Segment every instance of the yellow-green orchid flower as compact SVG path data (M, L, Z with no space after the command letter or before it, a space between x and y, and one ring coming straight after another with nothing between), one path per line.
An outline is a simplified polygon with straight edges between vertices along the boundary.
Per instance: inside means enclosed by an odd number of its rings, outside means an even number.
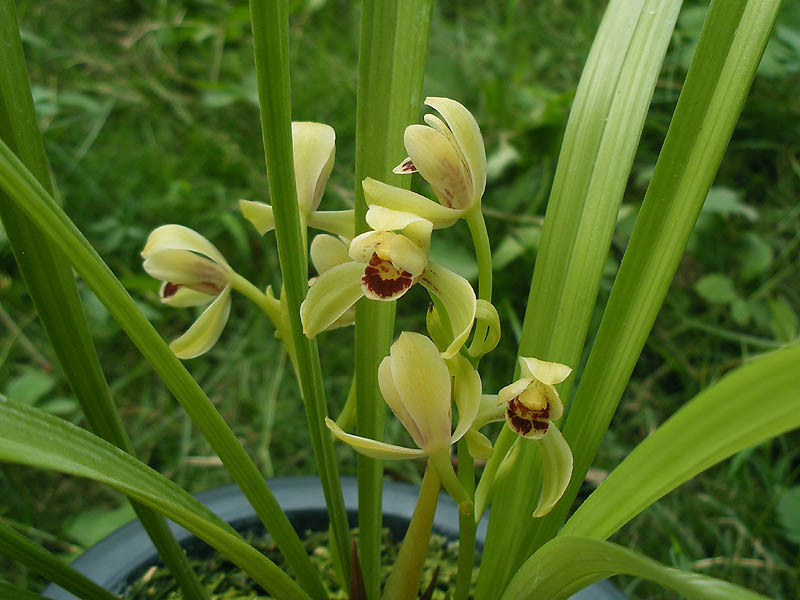
M309 286L313 286L322 274L337 266L351 261L348 251L348 246L339 238L326 234L318 234L312 241L310 248L311 261L319 275L309 280ZM329 330L352 325L355 319L355 309L352 305L342 315L325 329Z
M481 392L481 383L479 375L465 358L459 355L448 361L442 358L435 344L427 336L404 331L390 349L390 354L381 361L378 372L378 380L382 395L396 417L400 420L418 448L414 449L378 441L346 433L332 419L326 419L326 424L335 436L364 455L383 460L399 460L429 457L440 476L445 489L459 501L463 500L464 494L452 469L449 457L449 448L467 432L477 413ZM451 396L455 401L460 415L456 429L452 430ZM451 378L456 378L452 386Z
M562 364L520 356L521 378L500 390L497 397L497 405L505 408L506 424L522 438L536 440L540 446L544 466L542 489L538 504L533 516L538 517L548 513L563 494L571 477L573 461L571 450L563 436L553 422L563 415L563 406L554 385L563 382L571 373L571 368Z
M144 259L143 267L148 274L163 282L159 294L162 302L174 306L194 306L211 303L190 328L181 336L171 343L170 347L179 358L185 359L197 357L210 349L219 338L230 313L230 295L233 272L219 250L204 237L190 228L175 224L160 226L151 233L141 254Z
M430 222L414 214L373 206L367 211L366 220L373 229L354 238L349 245L349 262L336 264L321 274L311 287L301 307L301 318L306 336L313 337L330 326L362 297L384 301L396 300L407 292L418 281L441 301L450 320L451 330L454 334L442 356L449 358L459 351L469 333L476 314L476 300L474 291L468 282L445 268L427 261L432 227Z
M460 103L452 99L437 97L427 97L424 104L436 109L443 119L429 113L423 117L427 125L414 124L407 127L404 134L404 144L409 155L393 172L401 174L419 172L432 187L440 203L447 208L466 211L480 201L485 189L487 170L487 162L481 132L472 114Z
M329 125L311 122L292 122L293 156L298 204L301 220L306 225L341 235L349 239L353 237L353 211L317 211L323 192L333 167L335 155L335 132ZM240 208L244 217L249 220L262 235L273 229L275 224L272 207L268 204L240 199Z

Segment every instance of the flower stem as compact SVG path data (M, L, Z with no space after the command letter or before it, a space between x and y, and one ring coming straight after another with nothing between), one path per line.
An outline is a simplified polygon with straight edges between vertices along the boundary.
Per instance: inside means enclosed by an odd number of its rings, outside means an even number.
M473 516L459 513L459 538L458 567L454 600L468 600L472 574L475 562L475 538L477 526L476 520ZM458 477L469 497L474 498L475 488L475 466L473 457L469 454L467 440L463 438L457 443L458 461Z
M417 598L421 574L427 552L435 511L437 505L440 487L440 480L436 470L429 461L426 468L417 502L401 547L386 584L382 600L412 600Z
M478 264L478 298L491 302L492 296L492 263L491 248L487 230L480 204L476 204L466 215L465 218L471 234ZM470 349L470 354L477 345L485 340L488 329L488 323L480 318L476 325L474 337Z

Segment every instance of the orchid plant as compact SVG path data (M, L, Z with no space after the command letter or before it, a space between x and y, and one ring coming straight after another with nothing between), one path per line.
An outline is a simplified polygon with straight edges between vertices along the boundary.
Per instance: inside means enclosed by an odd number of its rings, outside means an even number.
M240 211L261 236L274 228L284 281L262 289L239 275L209 239L177 223L152 231L142 249L143 270L161 282L160 300L169 306L207 306L185 333L166 345L91 246L52 198L49 172L35 121L13 2L0 3L1 39L13 41L0 47L0 187L5 193L0 213L43 322L95 434L25 405L0 398L0 460L44 467L101 481L127 494L187 599L207 597L163 521L169 517L221 551L275 597L288 599L327 598L329 594L269 487L207 397L179 361L205 354L224 333L234 291L252 301L268 317L289 356L303 396L310 435L328 507L338 576L352 598L416 599L440 487L458 503L460 519L459 564L452 598L564 598L594 581L621 572L648 578L694 599L763 597L711 577L672 569L605 540L642 510L695 474L743 449L800 425L797 344L753 360L705 390L643 442L575 512L573 503L647 336L727 144L780 6L779 0L713 0L670 129L586 364L579 364L614 223L655 83L681 4L679 0L611 0L577 90L546 215L515 365L501 389L484 389L480 362L501 340L500 320L492 299L491 245L482 213L488 163L479 124L458 100L429 96L423 125L417 122L432 0L363 2L353 211L319 211L335 158L336 133L330 125L290 120L286 1L251 0L251 10L262 124L272 205L242 199ZM186 492L133 457L89 338L71 269L75 268L168 386L245 493L290 566L292 576L279 568ZM382 461L426 460L419 500L397 560L385 582L378 578ZM355 326L355 364L350 396L341 415L328 415L319 356L329 329ZM0 549L86 600L115 597L0 523ZM431 238L464 219L478 263L478 286L430 259ZM334 451L336 440L358 452L359 540L351 540ZM430 295L425 331L393 331L394 313L417 282ZM417 447L392 444L383 437L384 402ZM488 514L488 532L474 583L476 526ZM435 200L409 190L414 173L426 181ZM0 592L26 598L37 595L0 583ZM498 436L483 427L501 422ZM476 461L487 461L477 479ZM317 274L309 278L309 257Z

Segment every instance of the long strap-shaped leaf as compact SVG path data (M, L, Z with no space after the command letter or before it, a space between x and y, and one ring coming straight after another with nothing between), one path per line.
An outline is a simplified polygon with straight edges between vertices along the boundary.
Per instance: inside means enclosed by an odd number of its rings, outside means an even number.
M293 599L309 599L308 595L285 573L271 561L254 549L228 525L181 488L123 451L88 432L63 420L31 407L0 397L0 461L11 462L53 470L91 479L111 486L135 500L156 510L188 530L227 556L262 586L280 598Z
M0 554L4 554L25 565L48 580L53 582L84 600L118 600L117 596L111 593L66 564L62 560L6 525L0 522ZM0 585L0 598L17 598L11 594L3 597L3 591Z
M681 596L695 600L766 600L766 597L728 582L699 574L668 567L634 551L612 543L590 538L569 536L552 540L539 549L522 567L514 577L502 596L502 600L532 600L536 599L559 600L565 599L592 583L619 573L640 577L677 591Z
M0 214L18 265L37 310L38 315L63 368L64 373L91 427L97 434L129 452L132 447L111 396L86 323L70 263L57 247L44 239L24 213L0 195ZM38 129L17 21L14 0L0 1L0 130L0 138L4 139L48 191L52 191L48 166L41 135ZM206 594L162 517L145 507L134 505L134 509L165 563L186 595L197 599L205 598Z
M4 581L0 580L0 598L6 599L5 598L17 600L43 600L46 598L41 595L18 587Z
M611 0L582 74L566 131L548 207L530 291L519 354L576 365L583 346L618 211L647 110L681 2L677 0ZM494 499L503 507L490 513L488 543L483 554L477 590L478 597L487 597L502 585L527 556L524 545L532 537L535 523L525 515L533 514L539 490L541 472L535 444L522 445L515 470L493 490ZM498 446L509 447L510 429L504 427ZM566 397L571 380L559 387ZM492 459L495 463L503 458L500 453Z
M572 482L556 508L542 520L528 547L528 554L552 537L563 523L612 417L674 275L693 226L719 165L773 26L781 1L715 0L711 5L678 105L618 274L585 370L564 429L564 435L573 450L574 461Z
M143 315L127 292L85 238L61 209L5 144L0 139L0 186L26 213L45 237L58 246L70 260L77 271L163 380L222 461L233 479L239 486L274 539L303 586L320 599L327 596L318 575L296 533L266 484L262 476L222 417L196 382Z
M401 187L410 186L410 178L393 174L391 169L406 156L403 146L403 129L418 119L433 0L363 0L362 4L358 71L355 178L355 232L367 230L365 215L367 210L361 185L364 178L371 177ZM357 432L362 436L382 441L385 405L378 389L377 374L379 363L388 352L394 333L395 302L384 302L362 299L356 304L355 341L355 367L357 414ZM377 598L380 588L380 556L382 483L383 469L380 461L358 454L357 465L359 500L360 557L369 598Z
M790 347L756 359L726 376L717 383L695 397L639 445L590 496L567 522L559 535L576 535L606 538L651 504L695 475L741 450L800 426L800 377L797 372L800 361L800 343Z
M276 236L292 338L296 353L298 373L312 444L331 521L331 528L336 546L340 551L335 554L341 562L341 573L347 578L350 572L350 532L338 472L338 466L331 436L324 423L328 412L316 340L309 340L303 333L299 309L308 289L307 251L304 234L301 230L296 191L292 152L288 41L288 0L251 0L250 4L262 131L270 191L274 212ZM320 587L319 578L314 574L315 589Z

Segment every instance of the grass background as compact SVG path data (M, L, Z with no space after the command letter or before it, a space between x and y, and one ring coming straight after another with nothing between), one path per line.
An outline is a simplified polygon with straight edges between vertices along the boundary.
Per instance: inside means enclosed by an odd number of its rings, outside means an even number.
M60 201L168 340L182 333L195 317L191 310L163 308L157 302L157 284L142 272L138 253L150 229L170 221L193 227L211 239L239 272L261 285L280 282L273 234L261 238L237 213L238 198L268 201L259 126L247 3L216 0L124 0L83 2L18 0L18 6L36 105ZM800 215L800 5L786 3L725 159L674 282L584 489L587 494L635 445L694 394L749 357L798 339ZM569 105L605 3L581 0L438 3L434 16L424 94L454 97L474 111L484 134L491 169L484 205L495 255L497 304L506 336L500 347L483 361L484 390L493 392L509 381L530 273ZM800 597L800 453L796 431L741 454L681 487L627 526L614 538L666 563L735 581L775 598ZM186 363L268 477L309 473L315 469L296 384L270 325L242 297L235 297L231 318L219 343L205 356ZM336 164L323 201L326 210L352 206L358 8L345 0L291 1L291 69L294 119L327 122L338 132ZM87 315L114 395L141 458L192 492L227 483L229 478L173 400L91 293L83 289ZM131 516L121 497L101 486L27 468L0 464L0 519L69 558ZM4 235L0 238L0 392L82 423L79 411L32 309ZM660 77L608 260L595 322L596 326L666 130L702 22L703 4L686 0ZM352 329L326 333L320 340L332 413L342 406L352 367ZM434 256L467 275L476 273L464 224L437 235ZM414 289L400 312L398 327L423 330L424 293ZM616 578L631 598L670 598L675 596L636 580ZM37 590L38 578L5 561L0 569L11 582ZM387 476L418 482L420 464L387 464ZM355 465L351 450L339 447L345 473ZM390 421L387 434L402 442L401 426Z

